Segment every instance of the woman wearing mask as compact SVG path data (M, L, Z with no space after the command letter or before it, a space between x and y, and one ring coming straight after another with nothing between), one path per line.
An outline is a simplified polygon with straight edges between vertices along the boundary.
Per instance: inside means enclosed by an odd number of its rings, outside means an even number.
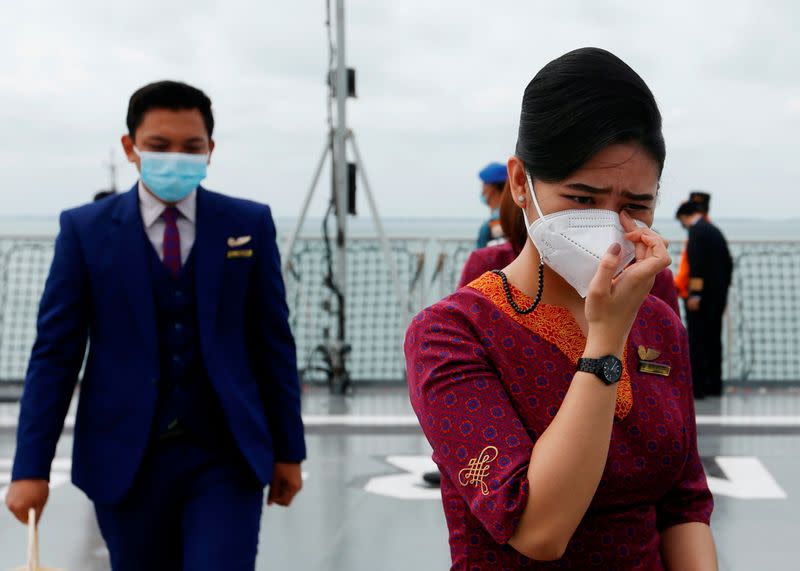
M528 238L523 212L516 204L510 191L509 183L507 180L502 194L499 210L499 219L506 241L500 244L477 249L471 252L463 268L458 284L458 288L463 287L487 271L507 266L520 254ZM674 277L670 268L666 268L656 275L655 281L650 293L665 302L676 314L680 315L677 292L674 285Z
M698 454L686 334L676 315L662 302L648 295L656 275L670 264L664 241L650 229L665 155L660 113L648 87L630 67L607 51L589 48L573 51L546 65L525 89L516 153L508 162L510 191L529 223L529 239L520 255L502 271L490 272L416 316L408 331L405 348L411 400L443 475L442 491L454 570L509 569L716 569L716 556L709 524L713 503Z

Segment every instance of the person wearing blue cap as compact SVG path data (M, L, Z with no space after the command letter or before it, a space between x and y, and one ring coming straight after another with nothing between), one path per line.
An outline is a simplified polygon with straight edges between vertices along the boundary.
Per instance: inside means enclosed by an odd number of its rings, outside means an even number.
M480 227L477 242L477 248L484 248L493 240L503 236L499 218L499 209L503 190L507 180L507 168L505 164L494 162L484 167L478 174L483 184L480 197L482 202L490 208L490 218Z

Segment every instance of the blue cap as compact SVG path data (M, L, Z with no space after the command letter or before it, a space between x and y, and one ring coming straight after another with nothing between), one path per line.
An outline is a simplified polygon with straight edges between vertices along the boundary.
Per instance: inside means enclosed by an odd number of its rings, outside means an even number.
M494 184L505 183L507 179L507 168L505 164L493 162L489 164L478 173L481 180L486 184Z

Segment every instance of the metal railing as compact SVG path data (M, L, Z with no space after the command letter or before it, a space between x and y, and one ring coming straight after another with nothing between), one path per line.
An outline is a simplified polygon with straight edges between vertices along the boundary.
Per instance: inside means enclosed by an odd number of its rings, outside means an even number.
M351 238L348 245L348 288L346 336L352 347L348 363L353 381L390 381L404 379L403 341L405 328L415 312L454 291L464 264L475 243L470 239L390 238L390 248L396 264L400 286L407 292L405 308L396 301L395 287L377 239ZM724 327L724 372L726 380L747 381L800 381L800 242L730 242L736 265ZM24 376L30 351L36 333L35 324L38 305L53 253L52 236L0 236L0 381L20 381ZM291 323L298 347L298 363L307 381L321 381L325 379L317 349L335 330L335 298L323 284L325 265L324 243L318 238L300 238L285 274ZM676 241L670 248L676 266L683 245Z

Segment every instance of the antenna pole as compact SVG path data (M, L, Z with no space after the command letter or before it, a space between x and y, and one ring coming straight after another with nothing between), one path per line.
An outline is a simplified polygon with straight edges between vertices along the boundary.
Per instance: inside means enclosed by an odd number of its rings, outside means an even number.
M336 120L333 137L334 195L335 199L337 227L336 246L336 262L335 266L336 284L343 300L347 300L347 261L346 257L348 202L348 174L346 144L348 136L346 105L348 94L345 42L345 29L344 0L336 0L336 61L335 76ZM344 320L340 319L338 337L342 342L345 338ZM340 315L345 316L345 307L340 307Z
M114 150L112 147L109 152L109 160L108 164L109 172L109 190L113 192L118 192L117 183L117 165L115 161Z

